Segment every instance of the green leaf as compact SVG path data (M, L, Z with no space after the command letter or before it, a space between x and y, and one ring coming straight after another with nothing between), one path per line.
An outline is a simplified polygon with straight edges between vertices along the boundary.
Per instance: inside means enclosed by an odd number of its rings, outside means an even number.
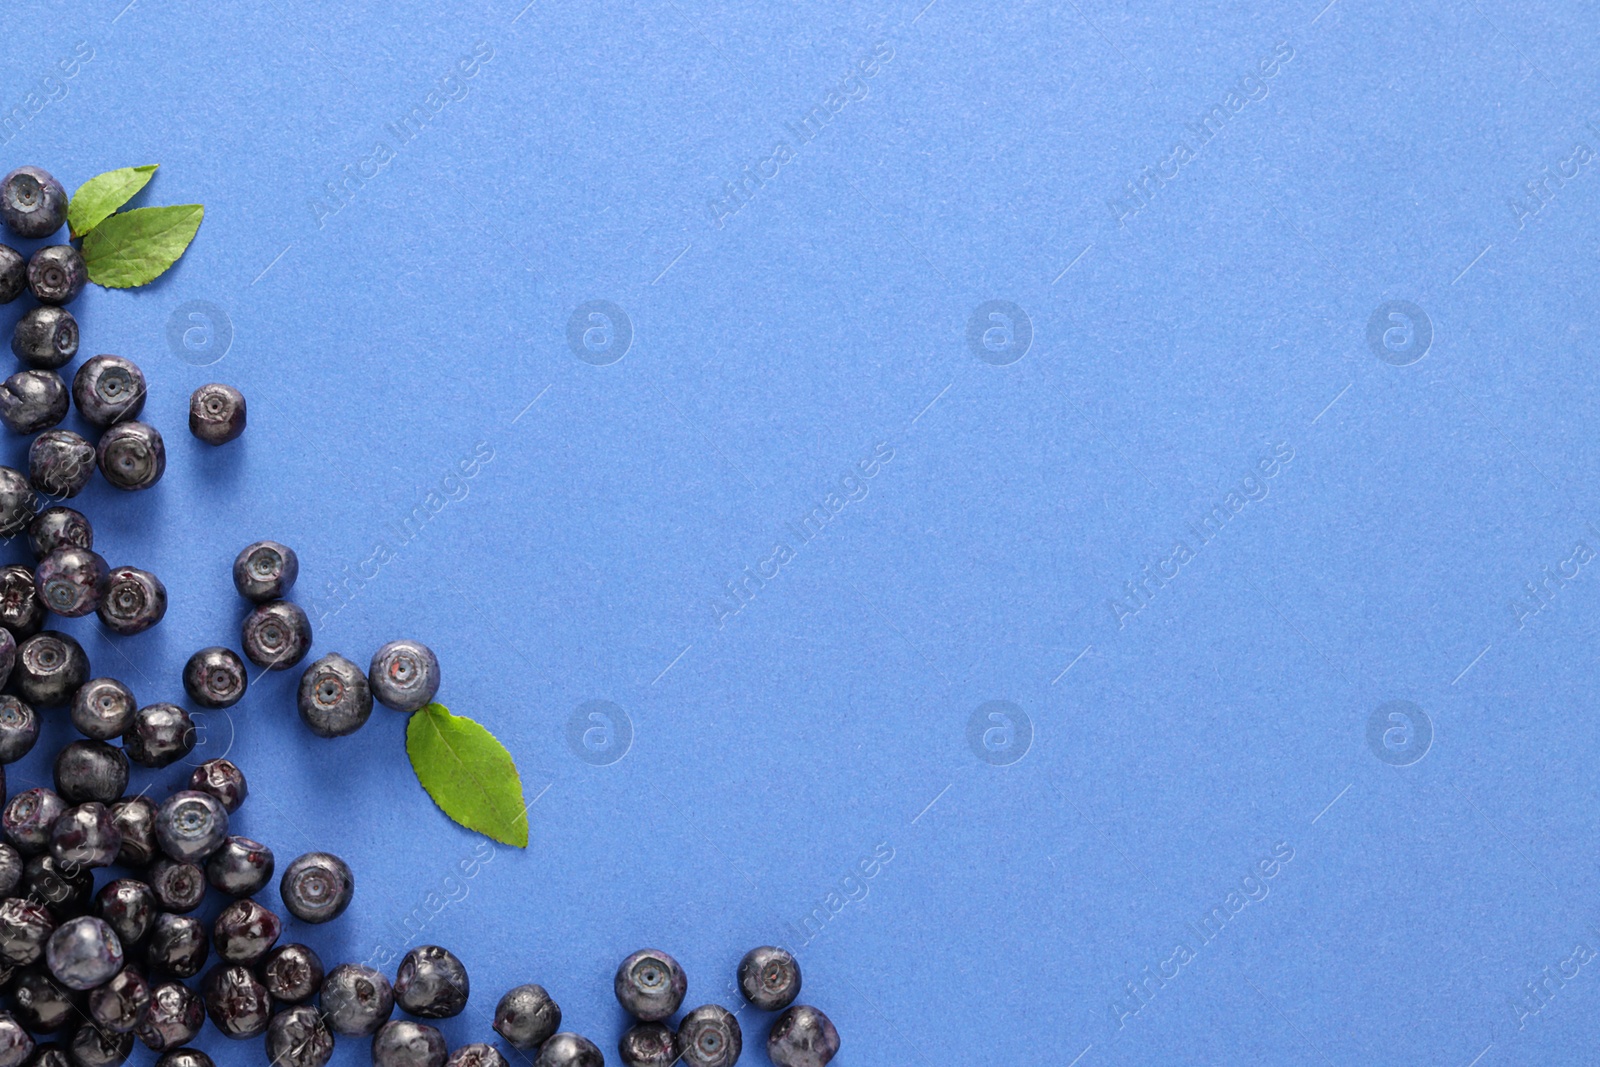
M82 251L90 281L109 288L124 288L144 285L160 276L182 255L195 235L205 213L202 205L137 208L112 216L101 223L84 238Z
M412 715L407 730L407 752L420 783L445 814L461 825L507 845L527 847L528 825L520 778L510 754L490 732L470 718L452 715L444 706L432 702Z
M84 183L74 194L69 204L68 219L71 237L83 237L125 204L149 182L158 165L144 165L117 169L101 174Z

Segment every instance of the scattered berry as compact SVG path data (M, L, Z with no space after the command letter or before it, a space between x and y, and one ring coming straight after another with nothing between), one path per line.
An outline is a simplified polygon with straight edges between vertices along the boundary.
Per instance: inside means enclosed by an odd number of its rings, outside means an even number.
M66 415L69 403L67 389L58 374L52 370L28 369L13 374L0 385L0 421L14 433L31 434L56 426Z
M88 483L96 469L96 448L78 434L65 429L54 429L41 434L33 440L29 450L29 480L35 489L46 496L60 498L74 498Z
M8 1014L0 1011L0 1067L20 1067L34 1051L34 1042L20 1024Z
M527 1050L541 1045L560 1029L561 1009L542 986L535 984L526 984L515 987L503 996L496 1007L493 1023L493 1029L515 1048Z
M81 645L69 635L53 631L41 631L19 643L12 682L22 699L35 707L58 706L68 704L76 690L88 679L89 661Z
M194 910L203 901L207 883L204 871L194 863L176 861L166 858L161 858L151 864L146 873L147 880L163 910L174 913L187 913Z
M101 436L97 451L98 463L103 476L113 487L129 491L142 490L153 486L163 475L166 462L164 444L161 435L154 427L142 422L128 421L115 424ZM0 406L0 418L4 418L4 409Z
M641 1022L633 1025L623 1034L619 1042L619 1054L625 1067L673 1067L679 1058L677 1036L667 1025L655 1022L647 1023Z
M85 516L71 507L56 505L41 511L30 523L28 529L29 546L36 560L43 560L59 548L72 547L93 549L93 529ZM57 431L41 435L41 439Z
M801 976L798 963L792 954L779 947L763 946L751 950L741 959L737 974L741 992L754 1007L764 1011L776 1011L788 1007L798 996L801 986Z
M66 617L80 617L95 611L108 584L109 570L103 558L92 550L74 547L64 547L56 550L39 563L35 573L36 585L41 599L49 610Z
M153 1051L164 1052L186 1044L198 1034L205 1019L203 1002L198 995L180 982L168 981L154 986L151 991L151 1003L144 1022L134 1031L141 1042Z
M203 922L191 916L162 912L155 916L146 953L146 960L152 968L179 978L189 978L199 973L209 953L209 939Z
M82 864L61 862L51 852L43 852L29 858L24 866L23 889L25 895L44 904L57 921L81 915L87 908L92 897L94 885L94 871Z
M46 968L35 965L20 971L15 978L13 987L14 1009L18 1021L29 1030L41 1034L55 1033L78 1021L81 1015L80 994L62 985L54 979Z
M28 239L40 239L54 234L66 222L68 197L62 184L40 167L24 166L11 171L0 183L0 218L13 233Z
M688 1012L680 1022L677 1033L677 1040L683 1064L687 1067L731 1067L738 1060L742 1050L742 1036L740 1027L734 1015L718 1005L708 1004Z
M202 707L215 709L230 707L243 698L249 680L242 659L230 649L213 645L194 653L189 659L183 671L184 688L192 701Z
M164 767L190 753L196 744L194 725L187 711L180 707L169 703L156 703L137 709L123 738L124 749L130 759L142 766L153 768Z
M28 284L37 300L44 305L63 305L69 303L79 295L87 281L87 270L81 254L73 245L53 245L39 249L31 258L28 265Z
M210 794L220 801L226 810L231 814L237 810L248 795L248 786L242 771L233 763L223 757L203 762L191 775L189 788Z
M7 839L23 856L33 856L48 847L51 827L70 805L49 788L37 787L13 796L0 815L0 825Z
M376 1032L392 1015L394 1004L392 988L387 978L373 968L358 964L341 964L328 972L320 991L320 1006L330 1028L337 1034L345 1036L367 1036ZM4 941L0 938L0 956L3 956Z
M372 1045L372 1067L444 1067L447 1057L446 1045L441 1032L431 1026L406 1020L393 1020L383 1024L375 1034Z
M74 864L89 868L105 867L114 862L121 846L121 837L105 805L97 801L90 801L71 808L60 817L52 827L51 853L61 864Z
M282 922L276 915L252 900L242 899L229 904L218 916L213 928L213 947L220 958L230 963L253 964L265 956L281 935Z
M71 705L70 715L73 726L82 734L93 740L106 741L121 736L131 723L137 704L133 694L123 683L111 678L96 678L86 682L75 691Z
M836 1029L826 1015L816 1008L802 1005L788 1008L778 1018L771 1029L767 1043L768 1055L775 1067L824 1067L839 1050L840 1042Z
M136 418L143 411L147 387L145 378L139 367L131 361L114 355L97 355L85 361L74 376L71 392L73 401L85 422L102 429Z
M469 997L470 987L468 975L460 960L448 950L436 945L421 945L408 952L399 966L393 987L396 1002L402 1010L420 1018L441 1019L458 1015L465 1007Z
M16 697L7 694L0 696L0 764L15 762L31 751L37 740L39 729L38 718L32 707Z
M53 932L46 945L45 958L51 973L59 982L73 989L83 991L102 984L122 969L124 957L123 948L114 931L103 920L90 916L79 916L63 923Z
M26 529L33 517L36 504L36 494L25 475L11 467L0 466L0 536L9 537ZM10 395L8 391L0 388L0 421L5 421L6 399ZM32 587L32 574L28 571L28 587Z
M197 1049L182 1048L166 1052L153 1067L215 1067L214 1063L208 1055Z
M91 1022L82 1025L74 1033L69 1043L69 1054L76 1067L121 1067L131 1055L133 1047L133 1035L106 1031Z
M15 249L6 245L0 245L0 304L12 303L26 288L26 259Z
M311 624L303 609L289 601L275 600L258 605L246 618L242 627L242 646L247 657L256 665L265 669L282 670L293 667L304 658L312 642Z
M102 741L78 740L65 745L57 755L53 769L56 792L68 803L79 804L89 801L109 804L121 798L126 788L129 774L129 762L123 750Z
M227 1037L241 1039L258 1036L265 1032L272 1018L273 1006L270 994L248 967L235 964L214 966L207 974L202 984L207 1013L218 1029Z
M63 307L46 305L32 308L20 318L14 328L11 345L13 353L27 366L39 369L56 370L70 362L78 354L80 335L78 325L72 313ZM0 252L0 260L5 260L4 252Z
M268 847L252 839L240 836L230 836L208 860L205 868L207 880L214 888L236 898L252 896L264 888L271 878L274 868L274 855Z
M159 804L155 827L158 843L167 856L180 862L197 863L208 857L219 848L228 833L228 813L223 804L211 794L191 789L177 792Z
M459 1047L451 1053L444 1067L509 1067L508 1061L495 1049L486 1043L473 1043Z
M95 896L93 907L95 915L107 923L117 935L125 950L141 945L151 933L158 911L158 900L148 884L132 878L120 878L107 883Z
M109 573L107 587L99 605L98 614L102 623L113 632L124 636L138 633L151 627L163 618L167 607L167 594L164 584L151 573L134 567L115 567Z
M245 547L235 559L232 568L233 581L240 595L251 601L259 603L284 598L293 586L298 574L298 557L292 549L275 541L261 540Z
M542 1045L533 1067L604 1067L604 1058L599 1049L588 1039L571 1032L562 1032L554 1035Z
M328 738L348 735L363 726L372 712L373 700L367 678L356 664L341 655L330 653L311 664L302 675L298 690L297 703L301 719L318 736Z
M155 859L159 847L155 837L154 827L157 810L153 801L143 795L115 801L109 806L113 821L122 835L122 845L117 858L118 864L131 868L143 867Z
M309 1006L299 1005L288 1009L273 1017L267 1029L266 1050L270 1067L325 1067L332 1055L334 1044L333 1035L319 1013Z
M0 961L11 966L26 966L40 959L55 928L54 918L43 904L23 897L12 897L0 902Z
M310 852L302 855L289 864L280 880L279 891L286 908L298 920L313 923L325 923L341 915L352 900L355 887L354 875L347 863L337 856L326 852Z
M302 1003L311 999L322 986L325 974L321 960L315 951L303 944L291 943L277 946L269 952L260 965L261 980L276 1001L288 1004Z
M94 1023L103 1030L115 1033L129 1033L143 1021L149 1009L151 993L149 984L139 971L131 967L126 967L107 982L91 991L88 998L89 1013Z
M43 604L38 600L32 568L13 563L0 569L0 624L18 640L31 636L41 630L46 614ZM28 519L21 526L7 530L7 524L10 520L13 481L4 473L9 468L0 468L0 535L9 536L26 527ZM33 490L28 485L29 509L31 513Z
M618 967L614 980L615 995L623 1008L640 1021L661 1021L673 1015L681 1005L687 990L687 977L675 959L666 953L646 948L628 956Z
M247 419L247 405L244 397L235 387L214 383L201 386L192 394L189 410L189 427L193 436L210 445L219 446L237 439L245 431Z
M372 694L381 703L394 710L408 713L418 710L432 700L440 685L440 671L437 659L428 647L416 641L400 640L387 643L374 654L368 673Z

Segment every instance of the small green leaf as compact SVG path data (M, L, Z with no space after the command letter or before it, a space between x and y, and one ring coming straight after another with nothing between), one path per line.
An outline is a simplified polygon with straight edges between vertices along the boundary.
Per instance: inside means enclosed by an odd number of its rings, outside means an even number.
M507 845L527 847L528 825L520 778L510 754L490 732L470 718L455 716L439 703L431 703L413 714L407 728L407 752L420 783L445 814L461 825Z
M68 219L71 237L83 237L126 203L149 182L158 165L144 165L117 169L101 174L84 183L74 194L69 204Z
M144 285L160 276L182 255L195 235L203 218L204 210L200 204L137 208L114 215L101 223L85 237L82 250L90 281L109 288L124 288Z

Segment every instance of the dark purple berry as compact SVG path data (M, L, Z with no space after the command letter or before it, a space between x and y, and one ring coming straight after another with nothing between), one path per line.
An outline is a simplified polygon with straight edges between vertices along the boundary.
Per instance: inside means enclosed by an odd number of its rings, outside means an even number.
M792 954L779 947L763 946L751 950L741 959L737 974L741 992L754 1007L764 1011L776 1011L788 1007L797 997L801 987L801 977L798 963Z
M678 1060L677 1038L671 1028L661 1023L648 1023L643 1022L632 1025L619 1039L619 1055L625 1067L672 1067Z
M7 304L15 300L26 288L26 259L15 249L7 245L0 245L0 304Z
M233 897L253 896L267 885L274 871L274 855L267 846L246 837L230 836L216 852L207 860L206 871L207 880L213 887Z
M687 1013L679 1023L677 1037L681 1058L685 1067L731 1067L738 1060L742 1050L742 1032L734 1015L718 1005L703 1005Z
M81 994L58 983L44 967L35 965L20 971L15 978L12 989L15 1015L26 1028L36 1033L47 1034L54 1033L81 1021Z
M614 978L614 992L622 1008L641 1021L660 1021L668 1018L678 1010L687 991L687 979L681 967L673 957L657 950L645 949L631 954L619 966Z
M155 827L157 839L163 852L170 858L180 862L199 863L218 849L228 834L228 811L217 798L208 793L190 789L174 793L159 805Z
M130 868L143 867L156 858L159 847L155 837L154 827L157 807L149 798L142 795L115 801L109 806L113 821L122 835L122 847L118 852L117 863Z
M466 1006L470 990L468 974L460 960L448 950L436 945L421 945L408 952L399 966L393 987L396 1003L409 1014L423 1018L439 1019L457 1016Z
M126 949L144 943L152 930L159 908L155 894L147 883L131 878L120 878L107 883L96 893L93 906L94 914L110 926Z
M139 971L131 967L126 967L109 981L91 991L88 998L89 1013L93 1021L104 1030L115 1033L129 1033L142 1023L150 1005L151 991L148 982Z
M813 1007L798 1005L789 1008L780 1015L771 1029L767 1043L768 1055L775 1067L824 1067L839 1050L840 1040L835 1027L824 1013Z
M94 880L93 870L81 864L59 861L48 851L28 858L24 866L23 887L24 895L48 908L57 921L82 914L88 907L93 892Z
M224 908L217 918L213 928L213 945L218 956L229 963L252 964L264 957L277 941L281 933L282 922L276 915L252 900L236 900Z
M248 786L242 771L231 761L224 758L217 758L203 762L191 775L189 788L214 796L230 814L236 812L248 795Z
M80 916L63 922L52 934L46 945L45 956L50 972L58 981L72 989L85 991L105 982L123 968L124 954L120 941L109 925L102 920L91 916Z
M479 1042L461 1046L452 1052L446 1061L445 1067L509 1067L508 1062L498 1051L488 1044Z
M76 691L90 676L88 657L79 643L67 634L45 630L25 639L19 644L12 682L22 699L36 708L67 705Z
M115 488L130 491L148 489L163 476L166 463L164 445L161 435L154 427L142 422L129 421L119 423L106 430L100 439L97 452L99 466L104 477ZM0 407L0 418L4 418L4 410Z
M38 718L31 706L14 696L0 694L0 764L15 762L31 751L36 743L39 731Z
M63 307L44 305L32 309L23 315L14 328L11 346L14 353L25 365L38 369L57 370L72 360L78 352L80 336L78 325L72 313Z
M44 246L34 253L28 264L28 284L35 297L43 305L63 305L69 303L79 295L87 281L87 270L81 253L73 245Z
M604 1067L603 1054L591 1041L575 1033L562 1032L554 1035L542 1045L534 1062L534 1067Z
M41 511L31 522L28 529L29 546L37 560L43 560L59 548L74 547L86 549L93 549L93 529L85 516L71 507L56 505Z
M205 1053L197 1049L184 1048L170 1051L166 1053L157 1060L154 1067L215 1067L213 1060Z
M21 881L24 864L21 854L9 844L0 844L0 898L11 896Z
M303 673L299 686L297 702L301 718L316 735L328 738L345 736L360 728L371 715L373 701L367 678L355 663L336 653L330 653L311 664Z
M242 628L242 646L247 657L258 667L276 670L288 669L301 661L309 650L312 640L311 624L303 609L288 600L274 600L257 606L245 619Z
M0 466L0 537L9 537L25 530L32 520L37 502L36 493L24 474L8 466ZM5 421L6 403L9 392L0 386L0 421ZM31 569L28 573L28 584L31 591L32 585Z
M285 870L279 884L280 895L287 909L296 919L311 923L325 923L341 915L351 902L355 888L355 879L349 865L338 856L325 852L313 852L298 856Z
M156 703L137 709L123 737L124 749L130 759L142 766L153 768L164 767L192 752L197 740L193 723L187 711L180 707L169 703Z
M146 872L146 879L162 908L168 912L185 913L192 911L203 901L207 883L204 872L197 864L162 858L152 863Z
M193 436L210 445L219 446L237 439L245 431L247 420L247 406L244 396L235 388L226 384L212 383L200 387L192 394L189 410L189 427Z
M66 223L69 199L63 186L45 170L33 166L24 166L11 171L0 183L0 218L13 233L28 239L41 239L53 234Z
M136 418L142 411L146 397L146 381L139 367L131 361L114 355L97 355L85 361L75 375L71 391L73 401L85 422L102 429Z
M264 1033L272 1018L273 1006L270 994L247 966L220 964L208 971L202 985L207 1012L213 1023L225 1036L236 1039L252 1038Z
M39 563L36 569L36 583L40 597L50 611L68 617L80 617L95 611L108 584L109 569L103 558L92 550L72 547L58 549Z
M0 385L0 419L13 433L32 434L57 425L66 415L69 404L67 388L57 373L49 370L29 369L15 373Z
M4 830L6 837L23 856L32 856L43 851L49 846L51 826L70 806L57 794L49 788L37 787L11 797L0 817L0 827Z
M111 678L97 678L88 681L78 688L73 697L70 713L71 721L76 729L90 739L104 741L120 737L131 723L137 704L133 694L123 683Z
M299 1005L281 1012L273 1018L267 1030L266 1050L270 1067L325 1067L332 1055L334 1044L333 1035L319 1013L309 1006Z
M391 984L385 976L371 967L359 964L340 964L328 972L320 990L320 1008L329 1026L336 1034L355 1037L372 1035L393 1014L394 1002Z
M372 1067L444 1067L447 1056L447 1048L442 1034L432 1026L407 1020L394 1020L383 1024L375 1034L372 1045Z
M34 1050L34 1041L17 1021L8 1014L0 1011L0 1067L22 1067ZM37 1067L44 1067L44 1062L41 1058Z
M155 916L146 952L146 960L151 968L181 978L192 977L200 972L209 954L209 940L204 923L192 916L161 912Z
M516 987L506 993L497 1004L493 1020L493 1028L513 1047L526 1050L542 1044L559 1030L562 1015L559 1007L541 985L525 984Z
M17 564L0 567L0 624L19 641L40 631L46 616L44 605L38 600L32 568ZM8 479L4 472L7 468L0 468L0 533L7 536L19 530L5 530ZM30 486L27 491L31 499L33 491ZM30 515L32 506L31 501L28 506Z
M55 920L44 904L22 897L12 897L0 902L0 960L11 966L26 966L42 958L47 942L55 928Z
M373 656L369 670L369 683L374 697L381 703L394 710L408 713L418 710L432 700L440 685L440 672L437 658L427 646L412 640L397 640L385 644Z
M69 743L60 750L54 764L54 781L57 793L68 803L79 804L89 801L109 804L121 798L126 789L129 775L129 762L123 750L102 741L78 740Z
M128 566L112 568L109 574L107 587L98 608L98 614L102 623L114 633L126 636L142 632L161 620L167 608L167 594L164 584L150 572Z
M213 645L196 652L188 660L182 675L184 687L191 700L202 707L215 709L229 707L237 703L245 693L249 679L242 659L230 649Z
M52 497L69 498L76 496L88 483L96 468L96 449L86 439L69 430L55 429L44 432L34 439L29 450L29 481L39 493Z
M76 1067L119 1067L126 1063L132 1052L134 1039L132 1034L107 1031L92 1023L85 1023L76 1030L69 1043L70 1055Z
M259 603L286 597L298 576L298 557L292 549L276 541L262 540L246 546L237 556L232 567L233 581L240 595L251 601Z
M51 852L61 864L77 864L87 868L105 867L114 862L121 846L121 837L105 805L97 801L90 801L71 808L58 819L52 829Z
M288 1004L304 1003L314 997L323 984L325 972L320 958L315 951L303 944L291 943L277 946L269 952L260 965L261 980L276 1001Z
M203 1002L197 994L181 983L168 980L151 989L151 1003L144 1022L134 1030L140 1041L153 1051L163 1052L186 1044L198 1034L204 1022L205 1015Z

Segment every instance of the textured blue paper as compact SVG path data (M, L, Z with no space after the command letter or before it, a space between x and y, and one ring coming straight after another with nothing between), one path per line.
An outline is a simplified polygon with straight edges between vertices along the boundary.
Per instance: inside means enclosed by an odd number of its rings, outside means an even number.
M405 764L402 717L385 711L349 740L316 740L294 716L295 671L259 679L232 713L207 715L200 757L228 752L249 774L252 796L235 824L288 859L314 847L344 854L359 877L354 907L330 927L287 926L328 960L395 960L416 942L452 946L471 969L469 1009L441 1026L452 1044L484 1039L500 992L537 980L616 1062L612 968L638 946L671 950L689 971L689 1003L741 1003L729 985L747 947L788 943L844 1041L839 1064L1552 1064L1588 1058L1600 994L1594 662L1600 640L1600 372L1595 371L1600 12L1576 2L926 3L868 5L477 3L52 5L22 0L5 14L0 163L46 165L72 188L111 166L163 164L136 204L204 202L206 222L181 265L149 289L83 296L84 353L117 352L143 365L170 468L153 492L121 496L98 482L81 497L108 560L152 568L172 592L169 618L148 635L113 642L82 620L63 625L145 701L180 697L180 664L196 647L239 640L228 562L247 541L272 536L298 548L316 647L360 660L398 635L426 640L444 663L443 702L492 728L517 758L531 805L527 852L490 847L437 813ZM211 451L184 432L187 394L211 379L244 389L251 427L239 444ZM12 791L50 780L45 758L71 731L55 713L37 755L9 769ZM745 1063L764 1064L767 1017L744 1010ZM260 1056L209 1031L200 1044L225 1064ZM336 1064L367 1063L365 1042L340 1041ZM180 774L135 774L158 797Z

